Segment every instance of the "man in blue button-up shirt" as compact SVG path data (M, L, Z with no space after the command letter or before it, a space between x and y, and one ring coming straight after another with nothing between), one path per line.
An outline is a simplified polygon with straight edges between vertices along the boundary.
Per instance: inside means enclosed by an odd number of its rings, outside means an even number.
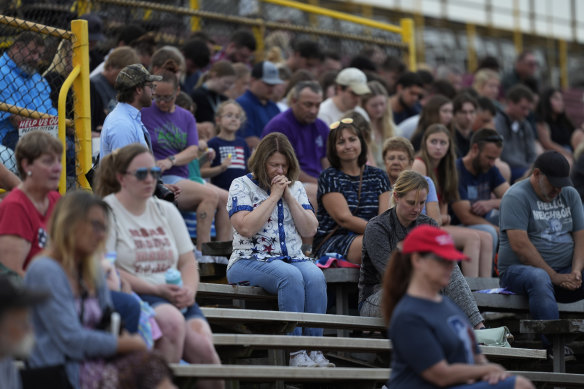
M32 110L57 116L57 110L52 106L52 102L50 97L51 89L46 80L38 73L37 67L45 51L43 38L38 34L31 32L24 32L17 37L12 45L0 58L0 101L5 103ZM26 118L19 115L12 114L8 112L0 111L0 142L13 150L18 140L18 124Z
M117 97L118 103L112 112L105 119L101 134L100 160L114 150L133 143L140 143L151 149L150 135L141 119L141 109L150 106L152 102L153 81L160 81L163 77L151 75L141 64L133 64L122 69L116 79L114 87L118 93Z

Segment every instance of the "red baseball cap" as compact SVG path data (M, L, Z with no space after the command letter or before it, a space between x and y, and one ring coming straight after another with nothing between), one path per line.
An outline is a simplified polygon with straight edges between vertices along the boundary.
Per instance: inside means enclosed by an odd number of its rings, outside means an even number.
M445 231L429 225L423 225L415 228L407 235L403 243L402 253L406 254L416 252L430 252L441 258L452 261L469 260L469 258L461 252L457 250L451 236Z

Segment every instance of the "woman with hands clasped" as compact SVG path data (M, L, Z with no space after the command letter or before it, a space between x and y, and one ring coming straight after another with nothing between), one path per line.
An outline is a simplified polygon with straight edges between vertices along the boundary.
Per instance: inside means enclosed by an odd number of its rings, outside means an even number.
M293 149L285 134L274 132L262 139L249 161L250 174L234 179L230 187L227 208L234 228L233 251L227 269L227 277L230 284L245 283L264 288L268 293L278 294L278 304L281 311L298 312L325 313L327 305L326 282L323 273L301 250L302 238L311 237L315 234L318 223L302 183L297 180L300 169ZM290 354L290 366L300 367L333 366L320 351L313 351L308 354L305 349ZM322 336L323 329L305 328L303 334L311 336ZM302 334L302 329L298 327L291 333L298 336Z
M471 325L463 312L447 297L439 293L449 283L452 271L459 260L469 260L466 256L457 250L449 234L433 226L423 225L412 230L393 254L384 276L383 306L384 316L389 325L389 336L393 343L390 383L392 389L412 388L423 389L439 388L476 389L534 389L532 383L524 377L511 375L500 365L491 363L481 354Z

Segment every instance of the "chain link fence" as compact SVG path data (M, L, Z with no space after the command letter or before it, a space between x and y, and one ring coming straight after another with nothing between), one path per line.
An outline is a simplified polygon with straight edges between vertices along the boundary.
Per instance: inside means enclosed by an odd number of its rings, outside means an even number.
M52 22L62 27L63 21L56 16L56 7L44 9L29 6L26 1L22 1L21 7L17 9L8 7L0 10L0 28L0 161L10 170L18 175L14 153L19 137L32 130L46 131L65 140L65 165L66 179L62 181L61 189L78 187L78 176L85 174L78 158L79 151L83 147L76 132L74 107L78 104L78 96L70 89L66 96L65 108L60 115L65 119L64 133L59 134L58 124L59 94L64 83L73 70L73 47L76 41L75 36L68 30L38 23L36 21ZM13 16L26 16L27 21Z

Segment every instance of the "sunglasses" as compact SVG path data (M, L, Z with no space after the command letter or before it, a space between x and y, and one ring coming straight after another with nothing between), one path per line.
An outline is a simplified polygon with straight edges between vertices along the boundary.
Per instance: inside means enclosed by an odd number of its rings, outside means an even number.
M140 181L144 181L147 177L148 173L151 173L150 174L154 180L158 180L159 177L160 179L161 173L161 169L158 167L154 167L150 168L139 168L132 172L127 170L126 174L128 174L132 175L138 179Z
M344 118L346 119L342 119L339 121L334 122L328 127L332 130L336 129L337 128L342 124L351 124L353 123L353 119L351 118Z
M154 100L161 102L171 102L176 96L176 94L171 94L173 95L165 95L167 96L161 95L155 95L153 96Z

